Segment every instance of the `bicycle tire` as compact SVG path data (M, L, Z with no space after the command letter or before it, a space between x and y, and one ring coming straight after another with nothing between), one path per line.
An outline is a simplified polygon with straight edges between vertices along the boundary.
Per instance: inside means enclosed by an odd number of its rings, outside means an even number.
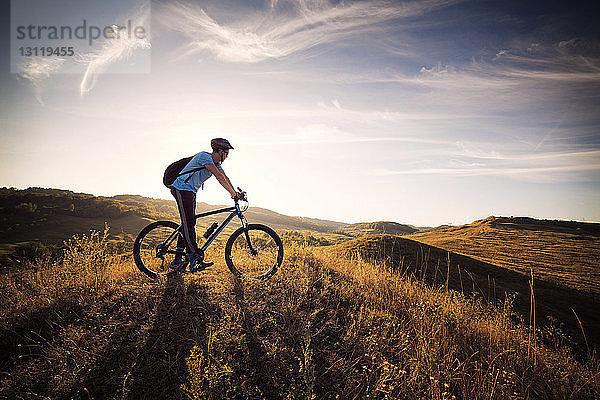
M245 234L246 230L242 227L238 229L231 235L226 244L225 251L226 264L232 273L237 276L242 276L260 279L265 279L270 277L277 272L283 261L283 244L276 232L267 226L259 224L249 224L247 227L248 236L250 239L251 246L248 246L248 242ZM252 249L256 250L256 254L252 254Z
M165 242L180 226L172 221L157 221L146 226L137 236L133 247L134 259L138 268L149 277L154 279L160 276L166 275L172 271L169 264L174 259L176 250L177 235L167 245L162 252L159 252L159 246Z

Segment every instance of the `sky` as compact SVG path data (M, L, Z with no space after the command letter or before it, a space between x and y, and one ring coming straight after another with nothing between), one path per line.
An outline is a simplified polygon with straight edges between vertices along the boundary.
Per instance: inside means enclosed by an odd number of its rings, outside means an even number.
M467 223L490 216L527 216L549 219L600 221L600 33L591 2L537 1L465 1L455 0L395 1L258 0L246 1L47 1L15 0L3 3L0 74L0 186L26 188L31 186L59 188L98 195L134 194L169 199L171 194L162 184L163 170L174 160L210 149L210 138L225 137L235 146L223 166L232 183L248 191L250 204L286 214L348 222L387 220L419 226ZM126 20L144 28L144 37L123 36L97 39L91 44L74 42L74 56L18 57L16 28L25 23L79 25L83 19L101 26L123 26ZM214 204L229 204L228 193L212 178L198 194L198 200ZM64 38L54 43L73 44Z

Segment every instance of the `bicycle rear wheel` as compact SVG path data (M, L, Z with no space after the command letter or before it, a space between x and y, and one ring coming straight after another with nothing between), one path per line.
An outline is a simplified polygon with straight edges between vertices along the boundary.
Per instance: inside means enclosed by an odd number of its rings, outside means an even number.
M145 227L139 234L135 240L133 250L135 263L142 272L152 278L156 278L171 272L170 264L174 259L177 252L176 250L177 240L181 233L177 231L179 225L170 221L157 221ZM185 250L179 254L185 256Z
M267 278L273 275L280 266L283 260L283 245L281 240L277 234L270 228L264 225L256 224L249 224L246 230L242 227L235 231L228 240L225 249L225 257L227 265L233 274L239 276L243 276L261 279Z

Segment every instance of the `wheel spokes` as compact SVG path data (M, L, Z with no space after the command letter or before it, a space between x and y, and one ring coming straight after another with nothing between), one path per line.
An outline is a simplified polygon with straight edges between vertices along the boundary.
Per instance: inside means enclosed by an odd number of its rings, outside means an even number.
M142 240L140 244L140 258L147 269L157 274L164 274L169 272L169 264L173 261L176 250L177 235L173 235L174 229L170 227L159 227L149 232Z
M256 277L262 276L272 270L277 264L279 249L276 242L268 233L258 230L250 230L247 235L239 235L233 244L231 251L231 258L236 269L242 274L247 276Z

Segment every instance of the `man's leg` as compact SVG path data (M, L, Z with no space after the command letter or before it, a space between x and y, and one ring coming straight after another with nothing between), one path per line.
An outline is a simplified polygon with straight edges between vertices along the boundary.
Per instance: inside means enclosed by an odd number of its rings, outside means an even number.
M174 259L171 263L172 268L178 268L183 261L186 248L185 241L182 235L178 235L176 247L176 251L177 253ZM180 204L178 197L175 192L176 191L173 187L170 190L172 194L176 201L180 216L180 220L181 220L183 225L183 219L181 210L182 206Z
M212 262L204 262L199 255L200 251L197 245L195 227L195 219L196 197L195 193L188 191L182 191L172 188L171 191L176 200L183 226L183 241L187 250L188 255L185 260L190 262L190 271L196 271L201 267L203 269L212 265ZM180 247L180 243L178 239L178 248Z
M183 253L184 249L188 255L193 255L197 254L198 247L197 246L195 230L195 214L196 198L195 193L188 191L182 191L172 188L171 187L171 192L175 199L177 204L182 225L183 236L178 236L177 247L177 252ZM190 260L188 256L184 258L178 255L172 262L171 267L176 270L184 270L187 264Z
M196 240L195 225L195 216L196 198L195 193L188 191L182 191L172 188L171 192L175 198L177 203L183 229L183 239L178 238L177 249L182 248L184 243L188 253L198 253L198 248Z

